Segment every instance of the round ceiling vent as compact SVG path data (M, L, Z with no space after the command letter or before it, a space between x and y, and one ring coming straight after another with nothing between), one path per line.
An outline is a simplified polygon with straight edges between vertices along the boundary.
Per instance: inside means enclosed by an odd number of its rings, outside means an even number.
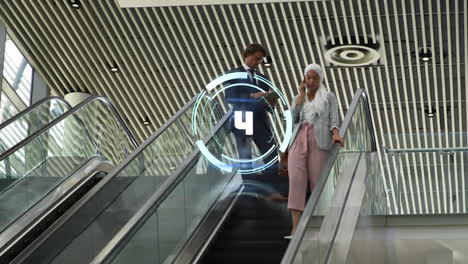
M369 65L376 62L380 57L379 52L374 48L361 45L339 45L341 46L336 46L326 51L325 55L325 59L330 63L340 66L364 66Z

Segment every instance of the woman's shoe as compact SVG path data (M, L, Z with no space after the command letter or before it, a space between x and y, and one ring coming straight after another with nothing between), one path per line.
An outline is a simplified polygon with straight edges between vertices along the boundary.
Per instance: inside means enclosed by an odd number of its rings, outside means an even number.
M288 240L292 240L292 237L294 236L290 235L289 236L285 236L284 239Z

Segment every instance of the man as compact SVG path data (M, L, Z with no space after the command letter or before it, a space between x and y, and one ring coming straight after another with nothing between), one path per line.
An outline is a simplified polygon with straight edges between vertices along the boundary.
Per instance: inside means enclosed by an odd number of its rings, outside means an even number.
M269 163L277 154L277 148L268 116L268 112L276 102L276 98L271 96L268 103L262 98L270 94L268 85L263 82L256 79L255 76L268 78L256 70L258 66L266 55L266 49L261 45L257 43L251 43L243 52L244 62L242 66L231 71L232 72L247 72L249 78L232 80L224 85L235 85L225 90L225 96L226 102L232 105L234 112L238 111L243 113L241 122L246 122L247 112L253 112L253 134L249 134L245 129L236 128L236 122L234 114L230 121L231 130L236 138L237 149L240 159L245 160L252 160L252 140L255 144L263 156L266 153L274 146L274 150L262 160L265 164ZM278 176L278 161L271 166L259 174L246 174L242 175L244 181L255 181L264 183L271 191L273 199L285 199L276 191L284 191L284 186L282 189L280 182L284 182ZM239 163L241 169L251 169L253 165L250 161L249 163Z

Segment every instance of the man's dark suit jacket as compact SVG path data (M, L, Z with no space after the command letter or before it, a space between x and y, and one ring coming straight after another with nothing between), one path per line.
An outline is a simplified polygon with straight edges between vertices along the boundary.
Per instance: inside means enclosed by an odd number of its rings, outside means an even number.
M251 99L250 94L261 92L269 92L269 86L258 79L258 86L255 79L253 84L249 77L246 79L239 79L231 80L225 83L224 86L236 84L240 85L232 87L225 90L225 98L226 102L232 105L234 111L252 111L253 113L254 133L261 133L270 130L267 112L270 110L266 103L259 99ZM239 67L227 73L236 72L247 72L243 67ZM234 121L232 117L231 122L231 129L234 133L238 130L234 128ZM256 75L267 79L267 77L259 72L255 71ZM261 89L261 90L248 86L248 84L256 86Z

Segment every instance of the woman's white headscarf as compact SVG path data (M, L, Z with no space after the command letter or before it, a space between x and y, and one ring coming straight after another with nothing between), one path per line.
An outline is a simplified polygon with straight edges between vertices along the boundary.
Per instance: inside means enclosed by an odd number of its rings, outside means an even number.
M320 79L320 86L317 91L313 100L312 101L310 106L309 106L311 111L316 113L320 112L320 110L324 108L327 103L327 98L326 96L327 92L326 88L323 84L323 71L321 66L317 64L309 64L304 70L304 79L308 72L312 70L316 72L319 75Z

